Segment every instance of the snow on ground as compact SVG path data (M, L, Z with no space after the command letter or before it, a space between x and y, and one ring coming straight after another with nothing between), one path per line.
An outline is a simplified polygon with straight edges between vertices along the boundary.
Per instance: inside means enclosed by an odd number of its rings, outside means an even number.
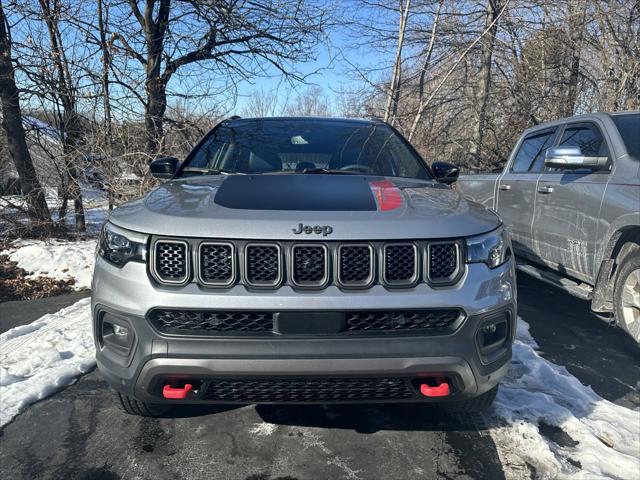
M30 324L14 328L0 335L0 427L6 424L29 405L50 395L61 388L73 383L77 377L89 371L95 364L95 350L92 334L90 306L90 299L86 298L54 314L46 315Z
M82 183L81 185L84 208L85 212L86 234L91 235L97 235L102 225L106 220L108 216L108 206L107 195L105 191L93 187L87 183ZM4 215L13 216L13 221L26 222L27 220L24 214L26 204L23 196L17 195L0 196L0 217ZM52 215L52 219L55 223L59 221L59 209L61 205L61 201L59 197L57 188L48 187L44 189L47 203ZM64 221L70 230L74 229L75 221L73 205L71 200L68 205L68 211ZM0 232L4 228L10 228L10 225L3 225L2 218L0 218Z
M54 240L50 241L18 240L13 242L8 250L0 252L0 254L8 255L11 261L17 262L19 267L30 273L29 278L45 276L57 279L65 279L72 278L76 281L74 288L79 289L90 288L94 264L94 256L96 248L96 240L76 241L60 241Z
M514 457L536 469L536 478L640 478L640 412L621 407L601 398L589 387L583 385L564 368L545 360L535 351L537 345L529 332L529 325L520 319L513 349L513 361L507 377L502 381L493 411L498 415L501 425L490 432L505 464L514 463ZM568 436L558 443L549 440L542 435L539 427L542 423L562 429Z

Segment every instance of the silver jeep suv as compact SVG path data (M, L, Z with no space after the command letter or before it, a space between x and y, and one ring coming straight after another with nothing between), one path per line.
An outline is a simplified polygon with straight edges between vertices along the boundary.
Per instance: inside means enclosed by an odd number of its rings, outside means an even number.
M390 126L379 121L293 118L246 119L232 118L213 128L180 165L176 158L161 158L150 164L154 177L171 179L142 198L115 209L101 235L93 283L92 307L98 367L111 386L118 391L124 409L131 414L160 415L173 404L240 403L442 402L457 409L478 410L490 405L510 360L516 321L516 285L510 240L497 214L464 198L448 186L458 177L455 166L436 162L430 168L406 140Z

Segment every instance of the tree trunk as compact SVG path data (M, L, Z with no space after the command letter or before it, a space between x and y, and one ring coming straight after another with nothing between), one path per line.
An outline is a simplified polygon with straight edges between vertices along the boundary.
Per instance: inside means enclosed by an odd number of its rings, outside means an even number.
M154 7L152 2L147 2L141 25L145 33L147 44L146 69L146 86L147 102L145 108L145 122L147 141L147 152L152 159L162 154L164 149L163 120L167 105L166 96L166 88L170 74L166 72L162 74L161 69L164 50L164 38L168 23L170 8L170 0L160 0L156 21L153 17Z
M385 111L384 120L386 122L394 123L398 108L402 73L402 53L408 17L410 9L411 0L406 0L405 4L400 0L400 20L398 34L398 40L394 65Z
M69 64L66 58L58 22L60 15L58 10L61 6L57 3L54 4L55 11L51 10L50 4L45 0L40 0L40 5L48 31L51 47L52 59L58 78L57 93L63 108L62 121L60 127L63 146L63 151L67 181L67 190L66 195L74 201L75 229L79 231L84 231L86 225L81 191L79 183L78 159L81 134L80 119L76 111L75 95L72 76L69 70ZM58 221L63 222L65 218L61 216Z
M101 77L104 114L104 125L105 153L107 160L108 200L108 208L110 212L114 206L114 180L113 155L112 121L111 116L110 83L109 75L111 64L111 57L109 45L107 40L105 24L108 24L109 18L109 3L103 10L103 2L106 0L98 0L97 6L98 22L98 26L100 41L100 46L102 53L102 73Z
M586 3L582 0L578 0L574 2L569 2L567 23L569 30L569 36L570 44L568 45L569 53L568 65L569 71L565 99L562 108L561 114L564 116L571 116L574 114L577 98L578 86L580 75L580 67L581 55L586 19Z
M166 85L163 80L159 75L147 76L146 86L147 102L145 109L145 122L147 142L147 152L151 159L161 155L164 149L163 126L163 120L166 109Z
M2 123L7 135L8 149L20 179L22 191L26 198L28 213L31 220L45 223L45 228L51 228L51 218L44 193L38 180L27 145L23 126L18 91L15 81L15 75L11 58L11 49L10 36L2 5L0 0L0 97L3 115Z
M482 48L480 68L477 75L478 81L475 91L475 102L477 110L470 152L471 157L476 168L480 169L482 165L482 146L485 126L486 124L486 111L489 101L489 97L491 86L492 62L497 29L499 25L497 21L500 9L499 0L488 0L486 8L485 27L486 30L485 41Z

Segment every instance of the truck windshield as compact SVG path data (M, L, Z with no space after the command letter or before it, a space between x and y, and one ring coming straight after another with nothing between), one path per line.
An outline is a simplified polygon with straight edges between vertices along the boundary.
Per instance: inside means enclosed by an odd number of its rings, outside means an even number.
M312 120L267 119L263 120L239 120L224 123L214 129L186 160L180 175L235 173L253 174L294 172L309 173L363 174L369 175L431 179L432 175L424 162L396 132L386 125L366 122L331 120Z
M622 114L612 115L613 120L620 134L630 156L640 160L640 113L636 113L632 114Z

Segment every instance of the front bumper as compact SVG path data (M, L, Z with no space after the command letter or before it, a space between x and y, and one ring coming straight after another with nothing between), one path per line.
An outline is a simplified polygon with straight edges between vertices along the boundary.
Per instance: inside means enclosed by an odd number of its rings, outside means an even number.
M380 401L434 401L419 395L415 387L416 379L435 376L450 379L455 388L445 400L460 400L477 396L491 389L506 372L511 356L511 344L515 330L515 275L512 261L492 270L482 264L468 265L463 278L456 286L434 289L425 284L403 290L388 290L378 285L366 291L342 291L332 286L317 292L297 292L286 286L272 292L256 292L239 285L223 292L208 290L192 285L173 289L157 287L150 281L144 264L130 263L120 270L98 258L94 275L92 305L95 332L102 312L109 312L123 319L135 332L135 342L127 359L116 355L96 338L98 367L111 386L123 393L144 401L162 403L162 383L198 381L202 391L180 402L199 403L210 401L205 394L209 382L218 379L244 379L250 381L273 379L362 379L389 378L404 379L414 395L402 398L380 399ZM412 333L381 336L285 336L263 338L249 337L198 337L162 335L152 328L146 318L147 311L159 307L215 309L324 310L459 308L465 311L467 318L455 332L445 335L429 336ZM506 315L510 320L509 341L488 359L481 353L476 341L477 332L486 320L496 315ZM233 397L215 403L254 403ZM304 403L313 402L312 398L304 398Z

